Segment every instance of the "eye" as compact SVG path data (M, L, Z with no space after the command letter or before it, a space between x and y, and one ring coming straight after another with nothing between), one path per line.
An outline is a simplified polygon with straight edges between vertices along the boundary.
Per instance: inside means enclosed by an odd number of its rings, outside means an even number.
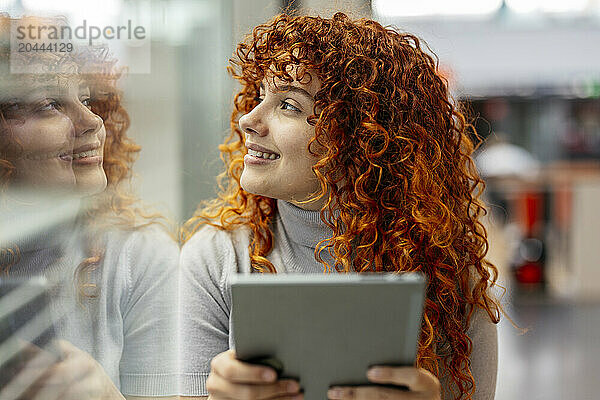
M25 108L23 104L18 102L12 102L8 104L3 111L10 113L15 113L21 111Z
M281 102L280 108L283 110L287 110L297 112L301 112L301 110L288 102L284 100L284 101Z
M83 98L80 100L81 102L86 108L91 109L91 98L87 97L89 98Z
M61 107L60 103L53 99L45 99L36 110L41 112L46 111L59 110Z

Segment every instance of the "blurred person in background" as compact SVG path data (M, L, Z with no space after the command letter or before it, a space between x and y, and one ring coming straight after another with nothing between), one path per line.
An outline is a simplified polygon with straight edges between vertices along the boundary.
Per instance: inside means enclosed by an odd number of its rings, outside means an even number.
M479 148L475 161L482 177L486 183L485 199L492 218L488 222L487 230L494 238L493 255L500 257L495 265L503 265L509 268L501 276L508 272L516 278L516 283L522 285L530 290L544 283L545 258L544 215L540 211L547 208L539 161L525 149L509 142L504 134L495 134ZM513 288L514 294L517 288Z
M497 364L497 324L501 310L492 292L498 270L486 260L487 238L480 220L485 211L479 197L482 184L472 160L471 126L450 99L446 82L440 75L435 61L415 36L384 27L372 20L354 20L339 12L330 19L282 14L255 29L237 48L230 71L242 86L234 101L230 135L220 147L225 166L219 198L200 206L195 216L184 225L184 244L181 255L181 340L182 389L183 396L235 399L302 398L301 388L297 380L278 380L273 369L237 361L230 334L231 276L237 273L354 273L419 271L429 279L416 367L374 367L364 372L371 382L409 387L409 392L386 386L334 387L328 392L329 399L494 399Z
M35 355L0 390L1 399L121 399L176 395L177 369L175 333L176 270L179 251L175 241L162 229L159 216L146 214L126 186L130 179L134 161L140 149L127 135L129 119L116 84L120 74L105 48L74 49L69 52L10 52L9 39L10 22L24 25L61 24L65 21L40 19L29 17L14 21L4 16L0 18L0 189L3 232L16 231L16 242L6 242L3 237L0 269L3 279L45 277L52 285L49 303L58 358L51 357L47 350L24 342L24 351ZM36 216L41 224L53 211L52 205L64 201L73 206L73 215L51 226L20 234L24 216ZM28 73L13 73L15 68L25 68Z

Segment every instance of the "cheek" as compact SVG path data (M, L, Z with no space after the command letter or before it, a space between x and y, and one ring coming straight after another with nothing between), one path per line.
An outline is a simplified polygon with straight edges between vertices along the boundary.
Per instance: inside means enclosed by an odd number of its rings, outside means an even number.
M102 126L97 135L97 136L103 146L105 142L107 134L106 129L104 125L104 123L102 123Z
M12 126L12 137L15 143L21 150L22 154L52 151L58 149L66 149L73 146L72 125L68 119L60 118L51 118L53 119L41 121L33 119L29 120L22 124L16 124Z
M100 147L103 156L106 156L107 151L106 150L106 143L107 133L104 124L103 124L100 130L97 132L96 137L99 141L100 143Z
M309 172L312 176L312 167L319 159L318 153L312 154L309 152L308 145L314 134L314 129L307 129L295 138L288 140L280 146L287 158L286 166L292 171L305 173ZM315 152L315 147L314 145L310 147Z
M281 165L288 170L291 175L301 178L303 181L312 180L315 176L312 168L316 163L319 159L309 154L305 149L304 153L299 151L295 153L290 154L286 162Z
M298 199L304 198L319 188L318 180L312 169L319 159L319 157L310 153L308 149L308 143L312 136L308 137L308 132L306 136L299 140L286 146L283 161L284 161L280 166L281 176L285 178L283 184L289 185L287 190L295 193L293 198Z

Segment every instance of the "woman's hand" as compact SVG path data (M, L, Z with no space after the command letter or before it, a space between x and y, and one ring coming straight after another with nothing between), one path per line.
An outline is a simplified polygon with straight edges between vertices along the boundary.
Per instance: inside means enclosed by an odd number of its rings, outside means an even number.
M55 342L57 349L61 355L61 359L57 361L45 350L35 348L35 356L1 392L0 397L3 400L29 399L34 400L123 400L124 398L96 360L87 353L74 346L66 341L60 340ZM33 352L30 346L29 353Z
M421 368L407 367L391 367L377 366L370 369L367 373L368 380L374 383L383 384L388 384L407 387L409 390L404 390L387 387L370 386L342 387L332 387L328 392L328 398L334 400L364 400L386 399L388 400L399 399L441 400L441 390L439 380L427 370Z
M302 399L299 383L290 379L278 380L276 373L272 368L250 364L236 360L234 350L229 350L214 357L211 363L211 371L206 383L207 389L210 394L209 399L213 400L224 399L256 400L269 399L289 399L297 400Z

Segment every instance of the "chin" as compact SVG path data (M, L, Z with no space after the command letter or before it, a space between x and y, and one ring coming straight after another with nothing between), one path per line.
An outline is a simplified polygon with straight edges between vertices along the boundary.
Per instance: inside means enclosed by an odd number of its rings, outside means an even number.
M101 193L106 189L107 185L107 181L106 177L102 172L101 176L91 177L86 177L83 179L77 179L77 191L79 195L86 196L90 196L95 195Z
M260 189L254 185L250 183L245 182L243 178L240 181L240 185L243 190L248 193L256 195L260 195L262 196L264 195Z
M269 189L269 185L265 185L264 179L255 179L244 171L241 176L240 181L240 185L243 190L251 194L267 197L274 198L278 198L275 196L273 196L272 190Z

